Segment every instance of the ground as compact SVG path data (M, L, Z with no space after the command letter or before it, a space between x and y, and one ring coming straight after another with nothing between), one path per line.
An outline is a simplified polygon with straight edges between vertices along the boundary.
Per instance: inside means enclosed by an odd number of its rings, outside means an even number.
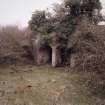
M67 68L56 68L56 69L49 66L45 67L37 67L29 65L27 66L22 66L14 67L16 66L2 67L0 70L0 105L105 105L104 102L104 96L101 97L99 94L93 95L92 90L88 84L90 82L90 78L95 74L85 73L86 72L82 73L81 72L77 73L72 71Z

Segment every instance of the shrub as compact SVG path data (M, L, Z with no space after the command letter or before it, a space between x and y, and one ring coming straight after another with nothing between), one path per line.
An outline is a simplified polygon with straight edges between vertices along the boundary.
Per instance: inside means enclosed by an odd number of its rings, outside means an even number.
M19 62L24 62L29 61L24 59L27 59L28 53L26 49L24 49L25 44L28 48L29 42L29 37L27 37L26 33L28 32L26 31L27 29L20 30L17 26L8 26L4 27L1 27L0 30L0 64L8 63L9 64L13 64ZM27 42L27 46L26 44Z

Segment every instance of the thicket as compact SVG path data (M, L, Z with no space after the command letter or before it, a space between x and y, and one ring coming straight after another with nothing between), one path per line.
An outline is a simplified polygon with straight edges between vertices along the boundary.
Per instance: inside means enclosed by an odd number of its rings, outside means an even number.
M33 57L32 46L30 38L31 33L35 33L40 32L44 40L43 43L49 45L49 43L50 33L55 32L56 32L59 38L59 42L61 49L64 60L64 64L69 64L70 66L70 59L73 54L75 61L75 68L79 70L86 70L91 71L91 70L100 72L104 71L105 53L104 55L105 50L104 45L105 37L104 39L105 30L104 32L105 27L103 26L97 26L98 22L102 20L103 18L100 12L102 8L99 0L65 0L60 4L54 4L53 11L51 14L49 11L35 11L32 15L31 19L29 22L29 28L22 30L21 31L18 27L14 26L1 27L0 30L0 62L1 64L4 62L6 63L15 62L23 61L21 62L33 61ZM68 60L69 57L69 62Z
M22 30L20 29L16 26L6 26L4 27L0 27L0 62L1 66L3 64L10 64L25 63L30 63L29 60L30 59L29 48L27 47L30 47L29 40L29 36L26 34L30 33L28 31L28 29L22 29Z
M51 13L47 11L35 11L32 15L31 19L29 22L29 28L34 32L40 32L42 35L44 42L49 45L50 33L55 32L58 34L60 47L63 54L62 54L64 59L65 57L64 63L70 65L70 59L68 62L68 57L72 56L73 54L75 61L75 67L80 70L95 70L102 71L103 68L104 70L104 59L105 61L104 54L104 31L104 27L98 26L97 23L103 20L102 14L100 12L102 8L101 5L100 0L63 0L61 4L55 4L53 10L53 12ZM97 29L101 29L97 31Z

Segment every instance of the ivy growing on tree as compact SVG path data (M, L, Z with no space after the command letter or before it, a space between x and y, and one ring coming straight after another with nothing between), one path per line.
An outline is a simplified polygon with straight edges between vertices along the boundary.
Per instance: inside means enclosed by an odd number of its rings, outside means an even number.
M44 37L48 39L49 37L49 33L53 32L57 32L59 35L60 40L62 48L67 46L68 37L75 31L76 27L78 24L84 18L82 17L87 17L90 23L97 24L100 19L101 21L102 17L100 11L102 7L101 6L100 0L63 0L61 4L55 4L53 10L53 14L46 11L35 11L32 15L32 17L30 21L29 22L29 26L32 31L40 32Z

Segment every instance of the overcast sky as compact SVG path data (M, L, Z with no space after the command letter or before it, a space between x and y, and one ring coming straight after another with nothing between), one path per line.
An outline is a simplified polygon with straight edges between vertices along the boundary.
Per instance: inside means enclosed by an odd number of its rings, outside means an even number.
M50 8L53 6L50 6L54 3L59 2L59 0L0 0L0 25L5 25L16 24L20 26L27 26L27 23L28 21L31 17L33 11L37 9L46 9L47 7ZM104 8L105 5L105 0L101 0L101 1L103 5ZM103 9L103 13L105 13L104 11Z

